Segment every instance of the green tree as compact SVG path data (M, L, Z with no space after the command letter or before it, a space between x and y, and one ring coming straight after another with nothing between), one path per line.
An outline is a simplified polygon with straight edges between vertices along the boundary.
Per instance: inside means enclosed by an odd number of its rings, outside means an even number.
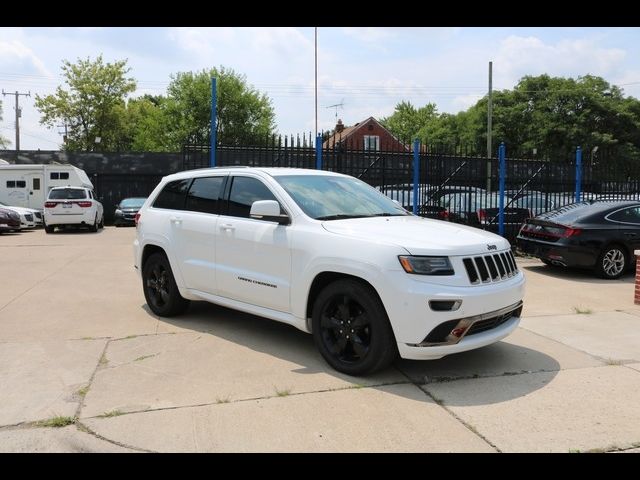
M0 148L4 149L8 147L10 141L1 135L0 136ZM2 114L2 101L0 101L0 123L3 119Z
M245 76L223 67L197 72L182 72L174 75L168 88L166 101L162 109L167 134L168 146L178 152L186 143L197 143L208 144L210 140L211 77L217 78L217 138L220 143L228 145L248 144L259 141L275 132L275 114L269 98L247 84Z
M116 106L116 114L120 123L119 134L116 141L117 149L137 152L148 151L156 152L171 151L168 138L164 108L167 100L161 96L144 95L138 98L130 99L125 104Z
M104 63L101 55L93 62L89 57L85 60L79 59L74 65L65 59L62 69L67 88L58 87L55 94L44 96L36 95L35 104L42 116L40 123L53 128L59 121L68 124L68 133L65 150L102 151L117 150L122 134L123 122L122 113L126 96L136 89L135 79L125 77L129 70L126 60L109 63ZM96 143L96 137L100 137L100 143Z
M410 102L402 101L396 105L394 112L391 116L383 118L380 122L396 136L403 141L410 141L415 138L419 137L431 128L438 118L437 109L436 105L432 103L428 103L423 107L416 109Z

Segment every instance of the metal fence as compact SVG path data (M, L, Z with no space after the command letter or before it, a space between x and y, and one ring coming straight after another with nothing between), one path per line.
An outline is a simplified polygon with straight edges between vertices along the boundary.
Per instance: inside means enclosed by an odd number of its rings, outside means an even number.
M113 173L115 174L96 173L91 176L94 189L104 208L105 223L111 224L114 219L115 210L117 206L123 199L131 197L147 197L162 179L163 175L147 174L143 174L137 173L133 174Z
M470 225L499 233L513 241L524 219L576 201L576 193L584 200L600 198L617 199L640 198L640 162L617 161L614 153L582 159L582 149L576 149L569 158L546 159L505 157L501 176L499 156L488 158L470 154L478 149L450 148L399 144L394 149L386 151L365 150L360 146L344 143L325 148L315 147L304 137L267 140L263 146L217 146L215 166L247 165L251 166L315 168L347 174L363 180L419 215ZM209 167L210 149L207 145L190 145L184 149L184 169ZM500 189L501 178L503 182L503 195L501 200ZM594 152L590 147L583 151Z

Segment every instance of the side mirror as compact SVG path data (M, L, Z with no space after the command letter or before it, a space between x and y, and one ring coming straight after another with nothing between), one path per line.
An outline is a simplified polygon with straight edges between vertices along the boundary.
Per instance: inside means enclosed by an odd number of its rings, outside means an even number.
M261 200L253 202L250 212L250 217L255 219L276 222L282 225L289 224L289 217L285 214L280 214L280 206L278 202L273 200Z

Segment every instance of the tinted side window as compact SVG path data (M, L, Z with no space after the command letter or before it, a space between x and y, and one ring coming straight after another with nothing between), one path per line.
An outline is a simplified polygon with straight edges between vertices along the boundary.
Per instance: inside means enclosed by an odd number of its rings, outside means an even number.
M640 225L640 207L631 207L618 211L613 214L608 218L614 221L629 223Z
M155 200L152 207L179 210L183 210L185 204L186 192L192 179L184 179L171 182L166 185Z
M60 172L59 177L61 179L69 179L69 173L67 172Z
M262 182L257 179L248 177L234 177L230 193L228 215L237 217L250 218L250 209L253 202L260 200L277 200L271 192Z
M219 202L219 198L225 177L218 176L216 177L209 177L195 178L188 192L186 204L186 210L215 214L218 214Z
M51 172L50 175L50 179L57 179L55 180L59 179L59 173L57 172Z

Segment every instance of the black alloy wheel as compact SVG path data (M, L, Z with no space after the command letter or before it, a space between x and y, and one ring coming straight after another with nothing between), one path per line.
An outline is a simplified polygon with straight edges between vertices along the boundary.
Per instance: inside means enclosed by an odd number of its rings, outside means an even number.
M189 305L189 301L183 298L180 294L177 286L168 260L164 254L160 253L154 253L148 258L143 267L143 288L146 301L151 310L159 316L168 317L174 316L184 312Z
M321 354L330 365L338 371L352 375L362 375L372 373L389 365L397 356L397 348L392 330L384 308L378 296L371 287L355 279L341 279L327 286L319 295L314 304L312 319L314 340Z

